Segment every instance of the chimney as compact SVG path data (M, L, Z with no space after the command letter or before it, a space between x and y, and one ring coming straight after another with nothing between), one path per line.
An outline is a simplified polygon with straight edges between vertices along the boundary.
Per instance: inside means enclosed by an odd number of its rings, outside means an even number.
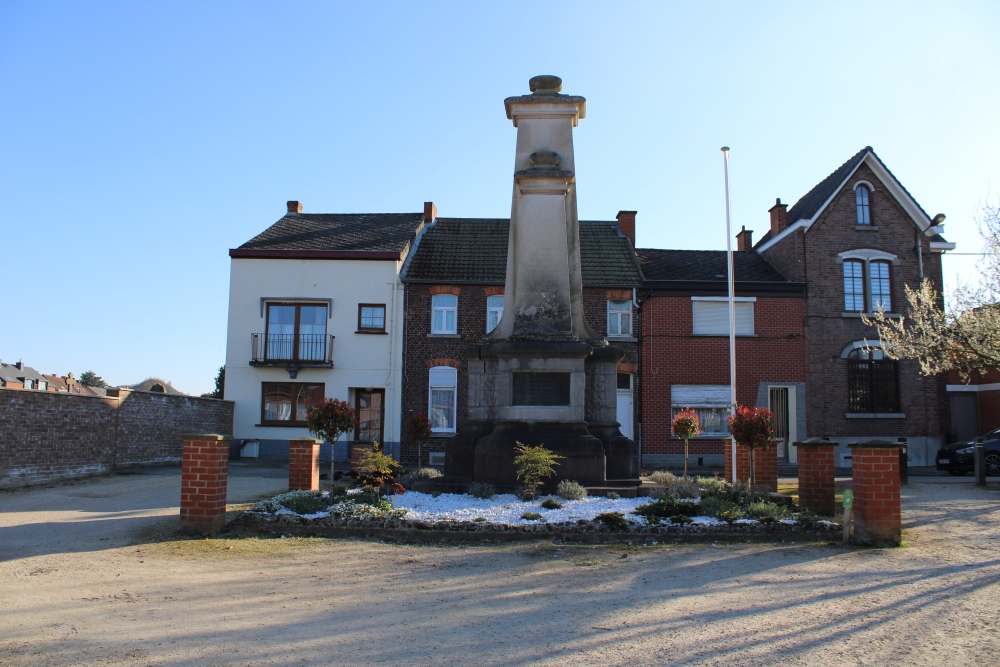
M780 198L776 198L776 204L769 210L770 216L770 230L772 237L781 233L787 226L787 205L781 203Z
M753 230L746 230L745 226L742 226L741 231L736 235L737 241L737 247L738 251L748 251L752 250L752 238Z
M17 369L19 370L23 370L24 366L23 364L23 360L20 360L14 364Z
M303 209L303 205L298 201L292 200L287 202L287 214L298 214L302 213Z
M436 219L437 215L437 210L436 205L432 202L424 202L424 211L423 215L426 222L431 223Z
M619 211L616 217L619 229L623 234L629 238L634 248L635 246L635 226L637 211Z

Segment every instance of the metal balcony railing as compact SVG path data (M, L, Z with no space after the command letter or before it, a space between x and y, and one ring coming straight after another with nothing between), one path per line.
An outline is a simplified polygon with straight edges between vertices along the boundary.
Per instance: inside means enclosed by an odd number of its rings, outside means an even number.
M323 334L274 334L252 333L252 356L251 365L327 366L332 364L332 349L334 336Z

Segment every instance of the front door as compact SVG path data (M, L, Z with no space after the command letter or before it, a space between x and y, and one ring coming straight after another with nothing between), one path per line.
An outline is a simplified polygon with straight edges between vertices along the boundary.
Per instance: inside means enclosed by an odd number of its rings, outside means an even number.
M359 442L371 442L377 440L380 444L384 444L383 435L384 413L384 389L355 389L358 424L355 434L355 440Z
M785 387L770 387L769 392L769 409L774 415L778 448L777 453L779 459L783 458L795 462L795 456L789 443L789 390Z
M633 428L634 414L633 407L632 374L626 373L617 373L617 412L616 417L620 425L621 434L630 439L633 439Z

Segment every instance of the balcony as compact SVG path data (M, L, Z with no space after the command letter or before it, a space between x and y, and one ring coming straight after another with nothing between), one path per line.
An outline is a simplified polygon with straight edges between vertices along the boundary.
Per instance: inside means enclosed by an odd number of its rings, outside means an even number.
M332 351L334 336L323 334L274 334L252 333L252 358L249 365L260 367L281 367L289 370L290 377L294 378L299 368L333 368Z

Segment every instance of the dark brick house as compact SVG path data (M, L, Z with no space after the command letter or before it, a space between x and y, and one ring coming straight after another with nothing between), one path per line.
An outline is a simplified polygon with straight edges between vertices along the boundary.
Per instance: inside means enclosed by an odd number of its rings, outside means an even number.
M946 437L945 377L921 377L917 362L891 360L881 352L875 330L862 322L862 313L871 313L880 305L896 318L905 306L904 285L916 286L924 276L942 288L941 253L955 247L940 236L940 218L931 219L870 148L864 148L815 186L790 209L779 201L770 210L770 228L753 248L791 280L805 282L804 325L807 344L807 437L828 436L842 444L873 438L908 437L910 464L932 465L934 452ZM848 450L838 446L837 464L845 464Z
M640 249L636 250L644 278L640 293L641 383L641 444L644 467L682 466L684 443L671 435L671 420L678 410L691 406L699 415L703 433L690 443L691 466L723 466L731 392L730 378L727 252L723 251ZM805 285L782 276L765 258L741 244L741 252L734 253L736 312L736 375L737 403L765 407L775 412L780 437L777 455L795 460L795 450L787 445L807 432L806 385L806 345L803 320Z
M462 431L467 416L468 396L467 369L462 362L462 350L479 344L498 321L503 308L509 229L509 219L438 218L424 228L403 269L405 312L401 421L405 424L413 413L425 413L430 417L434 434L420 464L442 464L447 440ZM634 399L638 368L638 341L636 337L635 290L642 283L633 248L634 212L622 211L615 222L580 221L580 241L585 314L588 324L596 331L606 334L610 343L625 350L626 356L619 366L619 418L624 436L632 437L636 429ZM417 446L403 435L402 462L408 466L417 465Z

